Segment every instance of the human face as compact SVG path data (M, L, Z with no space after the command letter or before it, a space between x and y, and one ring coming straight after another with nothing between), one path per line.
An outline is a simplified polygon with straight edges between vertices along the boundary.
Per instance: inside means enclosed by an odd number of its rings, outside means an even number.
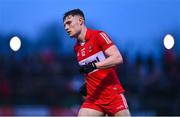
M75 37L73 38L77 38L81 31L81 21L80 23L81 19L80 21L80 16L75 16L77 15L74 16L70 15L66 17L64 21L64 27L69 36L72 38Z

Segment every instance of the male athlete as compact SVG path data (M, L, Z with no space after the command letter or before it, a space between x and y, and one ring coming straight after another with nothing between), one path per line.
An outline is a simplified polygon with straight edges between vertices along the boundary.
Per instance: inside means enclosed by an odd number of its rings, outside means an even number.
M87 94L86 98L79 111L78 116L101 116L105 115L114 116L130 116L130 114L126 100L123 94L124 90L121 85L116 72L116 65L123 63L122 57L119 51L110 38L105 32L97 30L93 30L86 27L85 22L85 18L83 12L79 9L74 9L65 13L63 19L64 27L66 31L71 38L76 38L77 42L74 47L80 67L79 72L86 75L85 76Z

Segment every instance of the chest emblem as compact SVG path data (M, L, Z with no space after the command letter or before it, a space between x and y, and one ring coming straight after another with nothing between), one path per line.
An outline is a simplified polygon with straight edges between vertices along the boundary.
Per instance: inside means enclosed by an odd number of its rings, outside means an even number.
M92 52L92 46L91 44L88 48L89 52Z

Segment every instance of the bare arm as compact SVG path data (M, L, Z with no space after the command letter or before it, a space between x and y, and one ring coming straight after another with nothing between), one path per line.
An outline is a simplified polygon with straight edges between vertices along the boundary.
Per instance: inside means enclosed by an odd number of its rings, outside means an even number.
M100 62L95 63L97 68L99 69L103 69L113 67L119 64L123 63L123 59L118 49L115 45L114 45L110 47L106 50L105 51L105 55L108 57L106 59Z

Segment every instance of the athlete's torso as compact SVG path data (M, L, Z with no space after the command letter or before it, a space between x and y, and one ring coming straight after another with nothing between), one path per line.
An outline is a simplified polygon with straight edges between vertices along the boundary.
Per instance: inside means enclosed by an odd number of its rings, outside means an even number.
M88 64L88 63L93 61L95 62L99 62L105 60L106 58L105 53L104 55L105 50L112 46L113 46L113 44L111 40L107 35L107 34L101 31L99 31L87 29L86 35L85 38L85 42L86 43L82 44L77 43L74 48L75 51L77 56L77 59L80 65ZM116 71L116 68L112 67L113 68L103 69L97 69L89 73L84 77L86 77L87 89L87 97L95 99L100 98L105 96L109 96L110 92L112 95L112 91L119 93L123 92L124 90L121 85L118 78Z

